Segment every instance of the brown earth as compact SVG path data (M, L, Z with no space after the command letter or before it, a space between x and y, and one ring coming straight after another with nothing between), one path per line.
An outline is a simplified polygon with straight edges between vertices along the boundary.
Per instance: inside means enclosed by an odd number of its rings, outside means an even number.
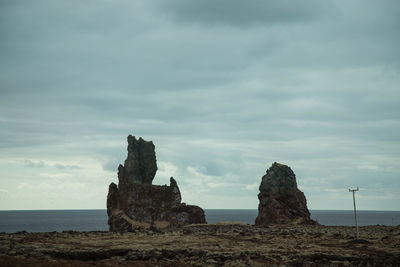
M360 227L360 236L358 240L354 239L354 228L313 225L300 226L278 225L263 227L238 223L221 223L205 225L188 225L178 229L161 232L155 229L124 233L106 232L71 232L33 233L21 232L12 234L0 233L0 266L56 266L60 265L75 266L86 266L91 265L106 266L180 266L184 265L202 266L206 265L215 266L370 266L400 266L400 226L374 226Z

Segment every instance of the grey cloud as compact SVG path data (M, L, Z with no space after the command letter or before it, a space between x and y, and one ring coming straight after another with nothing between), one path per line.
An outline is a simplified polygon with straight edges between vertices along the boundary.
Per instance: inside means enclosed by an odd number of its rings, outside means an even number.
M78 165L74 165L62 164L58 163L54 165L55 168L63 170L78 170L82 169L82 167Z
M78 170L82 169L81 166L77 165L65 164L58 163L54 164L45 163L44 161L40 160L41 161L30 160L26 159L25 161L24 159L24 165L25 167L38 168L42 168L52 166L56 168L56 169L65 170Z
M307 22L316 18L329 14L334 6L327 2L322 3L319 1L267 1L257 0L249 2L237 0L220 0L214 1L210 0L202 1L195 1L175 0L166 2L159 2L166 11L161 10L173 16L180 22L193 22L208 25L220 24L224 25L240 27L249 27L257 24L292 23Z
M45 163L42 161L36 161L28 160L24 160L24 166L27 167L31 167L35 168L38 167L40 168L45 167Z
M108 161L104 163L103 162L102 167L103 169L109 171L116 172L120 163L121 164L123 165L123 162L112 161Z
M398 171L400 125L399 78L399 4L395 0L376 4L372 1L305 1L254 2L224 1L134 1L100 1L93 5L85 1L48 2L44 1L2 1L0 9L0 103L0 145L2 158L17 158L20 165L22 148L25 158L42 159L45 164L39 169L29 169L39 181L40 175L71 167L76 158L86 159L90 166L83 166L75 172L90 177L89 170L99 172L92 183L98 185L103 172L105 185L109 182L107 177L126 157L126 135L133 134L155 142L158 160L171 163L178 168L178 182L187 190L195 190L188 166L196 169L201 180L201 189L211 197L221 193L220 185L232 183L224 194L256 195L255 191L243 190L244 185L257 184L265 170L275 161L289 164L304 181L304 188L340 188L352 183L369 188L384 186L385 181L392 189L400 187L395 178ZM11 173L6 164L1 167L4 177ZM13 192L11 180L3 190ZM59 169L53 164L46 164L50 159L60 163ZM380 171L364 169L375 165ZM25 165L41 165L36 160ZM318 190L310 189L309 194L316 195ZM382 176L381 184L373 177Z

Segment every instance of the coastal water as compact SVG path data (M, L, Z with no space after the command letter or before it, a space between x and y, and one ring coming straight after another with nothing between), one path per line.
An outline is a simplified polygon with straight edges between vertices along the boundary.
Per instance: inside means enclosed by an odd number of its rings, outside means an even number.
M11 233L19 231L38 232L65 231L65 230L86 231L108 231L106 210L30 210L28 211L0 211L0 232L4 232ZM208 223L212 223L226 221L233 221L253 224L258 212L256 209L242 209L238 210L230 209L205 209L206 219ZM361 226L370 225L400 225L400 211L357 211L358 224ZM321 224L334 226L345 225L354 225L354 213L350 210L311 210L311 217L316 220Z

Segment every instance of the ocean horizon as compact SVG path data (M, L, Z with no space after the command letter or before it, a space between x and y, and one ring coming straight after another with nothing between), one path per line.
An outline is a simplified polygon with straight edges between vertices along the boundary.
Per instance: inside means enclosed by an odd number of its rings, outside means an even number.
M11 233L21 231L33 232L74 231L108 231L107 216L106 209L67 209L63 210L0 210L0 232ZM258 213L258 209L204 209L206 217L207 223L214 223L228 221L253 224ZM332 226L354 226L354 210L310 210L311 218L323 225ZM400 224L400 211L357 210L357 214L358 226L377 225L383 225L392 226Z

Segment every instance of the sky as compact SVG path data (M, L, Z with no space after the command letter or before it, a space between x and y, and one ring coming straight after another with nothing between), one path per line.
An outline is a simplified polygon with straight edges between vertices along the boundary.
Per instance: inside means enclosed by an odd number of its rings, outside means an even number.
M176 179L184 202L206 208L257 209L260 181L274 161L290 166L296 175L299 188L305 193L309 209L353 209L353 201L349 188L360 187L356 194L357 208L364 210L400 210L400 2L396 0L263 1L215 0L139 0L135 1L111 0L64 0L56 1L0 0L0 210L55 209L105 209L108 184L117 181L117 166L126 159L126 137L130 134L155 142L158 170L153 184L168 184L171 176Z

